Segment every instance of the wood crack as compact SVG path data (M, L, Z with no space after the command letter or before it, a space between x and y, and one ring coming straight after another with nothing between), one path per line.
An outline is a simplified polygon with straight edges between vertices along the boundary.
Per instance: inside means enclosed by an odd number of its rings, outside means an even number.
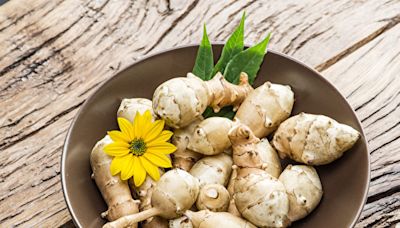
M378 29L366 37L357 42L341 52L328 60L322 63L315 67L317 71L323 71L342 59L354 52L360 48L373 40L385 32L389 30L395 26L400 23L400 15L398 15L390 19L387 19L389 22L384 26Z

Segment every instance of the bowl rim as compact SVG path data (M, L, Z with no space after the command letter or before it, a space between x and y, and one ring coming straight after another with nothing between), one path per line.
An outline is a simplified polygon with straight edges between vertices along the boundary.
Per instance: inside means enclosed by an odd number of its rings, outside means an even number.
M122 72L126 71L133 66L161 54L179 49L198 47L198 44L188 44L184 45L181 45L164 49L142 57L113 74L111 77L102 82L96 90L89 95L82 105L73 119L68 129L64 142L61 158L60 168L61 178L62 193L73 222L78 227L82 227L78 220L76 215L73 209L66 189L65 164L69 141L76 122L83 110L104 86L113 80L115 80ZM359 208L355 217L350 227L354 227L358 221L362 211L367 201L367 196L369 191L371 174L371 167L370 148L362 125L357 115L357 114L347 100L336 87L319 72L310 66L299 60L286 54L268 48L267 51L279 56L286 58L306 68L311 71L321 79L338 94L339 94L340 98L344 100L346 105L351 110L352 114L356 117L357 123L360 127L360 133L364 138L367 151L367 179L366 188L363 197L363 202ZM224 45L224 42L211 42L212 45ZM247 48L251 46L249 43L245 43L245 47Z

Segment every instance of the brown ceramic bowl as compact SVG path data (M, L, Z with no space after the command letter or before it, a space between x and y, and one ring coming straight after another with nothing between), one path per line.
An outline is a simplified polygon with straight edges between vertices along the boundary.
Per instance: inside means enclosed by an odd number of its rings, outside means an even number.
M142 97L151 99L154 91L157 86L168 79L179 76L185 76L193 67L198 46L188 46L167 51L151 56L132 65L120 72L102 85L84 104L74 120L66 138L64 150L62 155L61 174L63 190L67 204L75 224L79 227L100 227L105 221L100 217L100 213L106 210L106 205L101 196L94 181L90 179L91 171L89 157L92 147L105 135L108 130L117 128L116 119L116 112L122 98ZM269 51L266 56L254 86L260 85L266 81L290 85L294 91L296 100L293 113L305 112L326 115L351 126L361 132L362 137L351 150L346 152L344 156L331 164L317 167L322 182L324 193L321 203L311 214L304 219L294 223L292 227L326 227L338 228L354 226L365 203L369 182L369 153L364 133L360 123L351 107L337 89L318 73L300 62L280 53ZM219 56L222 46L214 45L215 59Z

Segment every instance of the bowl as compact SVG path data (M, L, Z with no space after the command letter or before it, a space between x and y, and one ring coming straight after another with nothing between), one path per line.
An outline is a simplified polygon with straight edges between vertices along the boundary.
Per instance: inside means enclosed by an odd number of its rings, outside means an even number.
M153 55L133 64L115 75L107 81L87 99L73 121L66 138L62 155L61 168L62 187L66 202L75 224L79 227L99 227L107 222L100 217L100 213L108 209L95 183L91 178L90 153L95 143L103 137L109 129L117 129L116 113L122 98L142 97L151 99L154 91L158 85L167 80L179 76L185 76L193 67L198 47L194 45L172 49ZM346 152L343 157L328 165L316 167L322 182L324 194L319 206L309 215L304 219L293 223L292 227L351 227L355 225L365 203L369 182L369 154L366 139L360 123L355 113L345 99L334 86L316 71L302 63L286 55L269 50L261 67L254 85L256 87L267 81L290 85L294 91L296 100L292 114L303 112L327 115L342 123L349 125L361 132L361 137L352 149ZM223 45L213 45L216 60L219 56Z

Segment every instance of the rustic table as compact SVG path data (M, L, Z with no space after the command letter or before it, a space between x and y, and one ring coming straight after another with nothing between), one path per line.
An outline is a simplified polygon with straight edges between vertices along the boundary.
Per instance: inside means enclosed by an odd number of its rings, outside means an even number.
M72 224L61 190L60 175L60 158L67 129L82 103L102 82L130 64L147 55L176 46L199 42L202 34L201 29L203 22L207 23L211 41L224 41L238 23L243 10L247 11L246 42L253 43L261 39L268 32L274 32L269 48L288 54L314 67L338 88L354 108L365 129L371 151L371 182L367 203L356 227L382 227L393 226L400 222L400 10L400 0L327 0L281 1L246 0L239 1L181 0L12 0L0 7L0 220L0 227L20 226L25 227L51 227Z

